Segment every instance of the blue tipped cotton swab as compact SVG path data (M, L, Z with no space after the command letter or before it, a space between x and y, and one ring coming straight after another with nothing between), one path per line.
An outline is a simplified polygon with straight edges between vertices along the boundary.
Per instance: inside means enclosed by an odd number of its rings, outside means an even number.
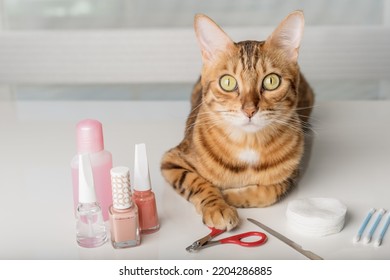
M381 209L380 209L377 217L367 236L364 239L364 243L367 244L370 242L373 235L383 216L386 211L387 210Z
M373 214L375 213L376 209L374 208L372 208L367 215L362 224L357 234L354 238L353 240L355 243L359 241L360 240L363 233L365 229Z
M385 234L390 224L390 214L387 219L386 223L382 229L382 230L379 237L378 238L375 242L374 245L377 247L379 247L381 244Z

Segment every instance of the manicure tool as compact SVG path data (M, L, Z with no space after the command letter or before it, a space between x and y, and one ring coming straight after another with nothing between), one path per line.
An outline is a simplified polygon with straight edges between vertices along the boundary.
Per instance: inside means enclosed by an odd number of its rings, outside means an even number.
M375 221L368 234L364 239L364 243L367 244L371 241L373 235L383 216L386 211L387 210L383 209L384 208L380 209L376 220Z
M293 241L284 236L278 232L259 222L253 219L249 218L248 219L248 220L274 236L294 249L308 258L312 260L322 260L324 259L310 251L302 249L302 247Z
M363 233L365 229L373 214L375 213L376 209L374 208L372 208L367 215L362 224L357 234L354 238L353 240L355 243L359 241L360 240Z
M377 247L379 247L381 244L385 234L390 224L390 214L387 219L386 223L382 229L382 230L379 237L378 238L375 242L374 245Z
M228 244L226 243L234 244L246 247L252 247L259 246L265 243L268 237L262 232L257 232L253 231L227 237L219 240L212 241L210 240L226 231L213 228L210 228L211 232L207 235L197 240L185 249L189 252L195 252L201 249L213 246L219 244ZM248 237L253 237L251 236L256 236L260 238L255 241L247 242L242 240Z

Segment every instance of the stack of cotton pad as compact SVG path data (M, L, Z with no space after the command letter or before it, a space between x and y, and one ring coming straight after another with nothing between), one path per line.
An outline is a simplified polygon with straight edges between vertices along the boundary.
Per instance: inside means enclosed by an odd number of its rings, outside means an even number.
M346 206L336 199L328 198L307 198L305 199L300 199L289 202L286 213L289 224L296 230L303 234L313 236L324 236L340 232L344 225L347 210Z

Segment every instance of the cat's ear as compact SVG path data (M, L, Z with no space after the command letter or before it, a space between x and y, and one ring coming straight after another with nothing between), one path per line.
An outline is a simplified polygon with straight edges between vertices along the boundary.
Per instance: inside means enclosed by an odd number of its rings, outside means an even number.
M288 59L295 62L297 61L300 44L303 35L304 23L304 16L302 11L295 11L290 14L285 18L268 38L265 43L274 47L283 49L287 55Z
M196 14L194 21L194 27L197 39L200 46L203 60L204 63L213 62L220 52L225 52L229 50L229 48L233 47L234 43L224 31L212 20L208 17L201 14Z

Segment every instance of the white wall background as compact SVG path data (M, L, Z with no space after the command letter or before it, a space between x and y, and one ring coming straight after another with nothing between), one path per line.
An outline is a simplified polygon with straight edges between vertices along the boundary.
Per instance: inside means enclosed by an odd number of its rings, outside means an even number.
M302 69L315 89L318 100L381 99L390 99L390 0L309 0L305 1L289 0L215 0L203 1L163 0L159 1L135 0L0 0L0 98L4 99L153 99L157 100L172 99L188 99L193 82L197 79L200 67L200 58L192 29L193 15L199 12L209 15L225 29L234 40L251 39L262 40L291 11L302 8L305 12L306 28L300 59Z

